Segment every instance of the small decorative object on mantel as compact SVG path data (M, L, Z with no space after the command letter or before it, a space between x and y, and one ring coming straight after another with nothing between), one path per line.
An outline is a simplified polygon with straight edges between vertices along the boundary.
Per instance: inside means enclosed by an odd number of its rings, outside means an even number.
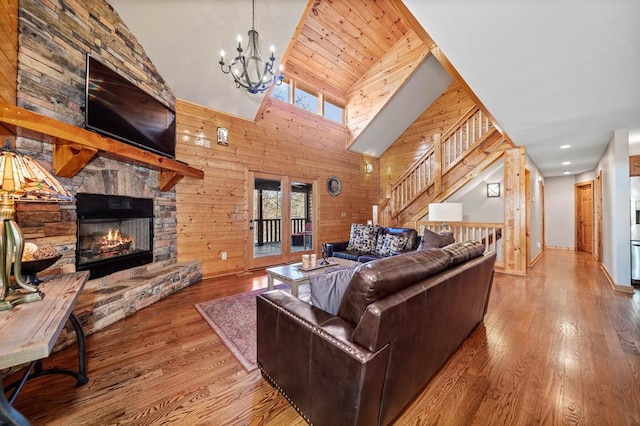
M327 181L327 190L330 195L335 196L339 195L341 192L341 183L340 179L336 176L330 176Z

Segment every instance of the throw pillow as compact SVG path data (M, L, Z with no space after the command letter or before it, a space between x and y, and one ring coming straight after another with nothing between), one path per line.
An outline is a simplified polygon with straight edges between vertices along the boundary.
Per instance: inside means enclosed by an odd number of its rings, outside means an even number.
M385 236L388 235L382 228L377 235L376 243L374 248L373 253L380 255L382 255L382 251L384 246L385 240Z
M351 267L344 269L340 269L336 271L312 275L309 277L311 297L311 304L327 312L336 315L344 294L354 273L356 267Z
M438 248L443 247L450 244L454 242L454 238L453 233L449 232L443 232L439 234L429 230L425 228L420 245L419 244L418 250L422 250L432 248Z
M375 241L378 229L378 226L363 224L352 224L349 242L347 250L357 251L365 253L371 253L375 247Z
M379 254L383 256L389 256L394 253L402 251L407 241L407 237L397 235L389 234L385 234L384 239L384 243L382 248Z
M458 265L476 257L478 257L484 254L485 248L484 244L478 241L467 241L463 242L453 243L441 249L451 257L450 264L451 267Z

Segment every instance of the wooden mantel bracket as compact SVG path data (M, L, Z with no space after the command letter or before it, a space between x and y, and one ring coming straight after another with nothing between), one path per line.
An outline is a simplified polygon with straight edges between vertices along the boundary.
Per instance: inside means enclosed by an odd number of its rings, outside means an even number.
M183 175L173 171L161 170L159 177L159 187L161 191L166 191L170 189L179 181L183 178Z
M99 151L105 153L109 156L121 160L142 163L160 170L159 185L161 191L168 191L184 176L202 179L204 175L204 171L191 167L185 163L168 158L97 134L79 127L62 122L54 119L4 102L0 102L0 122L46 134L54 137L53 167L56 174L63 177L74 177Z
M57 176L72 178L97 154L98 150L96 149L76 144L56 142L55 146L53 148L53 167L54 171Z

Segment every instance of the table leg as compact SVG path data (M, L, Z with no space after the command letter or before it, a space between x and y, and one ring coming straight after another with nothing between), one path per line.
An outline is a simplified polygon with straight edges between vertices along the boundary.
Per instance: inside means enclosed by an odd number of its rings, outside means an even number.
M274 288L274 280L273 276L269 273L267 273L267 278L268 290L273 290Z
M298 283L290 283L291 290L291 294L296 297L298 297Z
M2 376L0 373L0 387L2 391L0 395L0 424L13 426L16 425L30 425L30 423L25 417L9 404L8 400L7 400L2 382Z

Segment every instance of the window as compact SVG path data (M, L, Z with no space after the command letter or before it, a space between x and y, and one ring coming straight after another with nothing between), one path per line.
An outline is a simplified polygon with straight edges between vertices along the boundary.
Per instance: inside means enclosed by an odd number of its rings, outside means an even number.
M325 100L324 103L324 117L329 119L338 123L343 123L343 115L344 109L332 103Z
M299 107L313 113L318 113L318 99L317 95L313 94L298 87L295 87L295 93L294 104Z
M290 91L290 87L288 82L282 82L280 86L274 86L274 88L271 95L272 97L281 101L289 103L290 95L289 96Z
M288 79L279 86L274 86L271 93L271 97L290 104L291 95L293 90L293 104L296 106L312 113L321 115L330 120L340 124L344 124L344 108L332 102L325 100L323 94L310 90L304 89L297 85L295 80Z

